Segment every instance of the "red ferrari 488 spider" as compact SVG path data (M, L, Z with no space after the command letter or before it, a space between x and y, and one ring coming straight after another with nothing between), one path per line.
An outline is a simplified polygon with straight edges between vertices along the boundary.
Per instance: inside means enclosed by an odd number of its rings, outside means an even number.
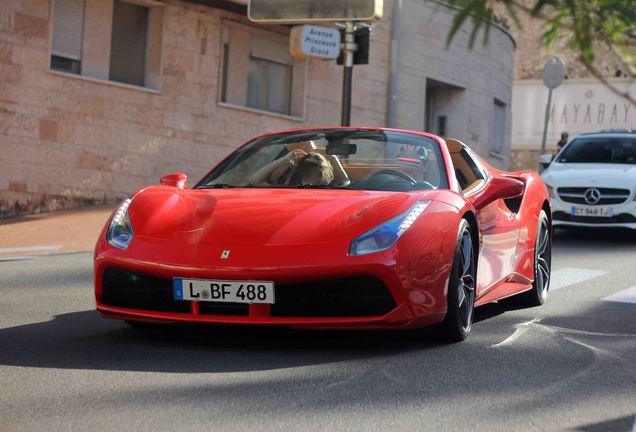
M551 261L551 212L548 192L540 177L532 171L504 172L491 167L461 142L424 133L376 128L322 128L292 130L261 135L235 150L190 189L185 174L171 174L161 179L161 185L139 189L121 204L103 229L95 249L95 290L97 309L104 317L126 320L129 324L187 322L280 325L311 328L409 328L439 324L451 340L463 340L471 330L474 307L513 296L529 305L542 305L548 293Z

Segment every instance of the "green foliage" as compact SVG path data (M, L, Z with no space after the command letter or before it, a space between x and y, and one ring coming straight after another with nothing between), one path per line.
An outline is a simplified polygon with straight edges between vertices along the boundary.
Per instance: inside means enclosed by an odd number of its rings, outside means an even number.
M596 53L602 50L611 50L631 75L636 75L636 0L534 0L530 1L518 0L451 0L447 2L458 8L446 41L450 44L463 24L470 20L472 26L468 46L473 47L479 29L484 29L484 41L487 41L488 29L494 20L493 6L502 4L508 16L522 29L519 13L527 13L545 22L546 30L543 36L543 42L548 48L558 40L565 43L573 50L579 54L579 60L596 76L600 75L595 64Z

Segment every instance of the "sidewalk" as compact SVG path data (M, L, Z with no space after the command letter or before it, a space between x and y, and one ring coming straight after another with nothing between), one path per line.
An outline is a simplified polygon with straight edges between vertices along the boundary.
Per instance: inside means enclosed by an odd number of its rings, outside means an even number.
M114 209L109 206L102 206L82 209L39 214L2 220L0 220L0 261L16 259L36 255L88 251L92 251L103 226Z

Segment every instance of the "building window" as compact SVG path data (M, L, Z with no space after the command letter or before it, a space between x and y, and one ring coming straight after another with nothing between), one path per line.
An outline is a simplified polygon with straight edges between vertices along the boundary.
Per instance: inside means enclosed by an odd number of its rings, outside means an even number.
M84 0L56 0L55 8L53 16L53 35L51 55L51 69L77 74L81 73L81 58L84 16Z
M496 99L494 101L494 106L492 126L491 137L491 147L490 151L495 154L501 155L503 153L505 145L506 121L506 104Z
M250 57L249 62L250 65L248 79L247 102L247 106L286 114L290 114L290 101L292 68L291 66L256 57Z
M289 53L289 35L254 28L231 22L224 22L223 49L220 83L220 101L229 104L298 117L303 117L305 70L305 61L293 58Z
M83 76L157 89L159 88L161 46L163 14L162 4L154 0L137 0L133 1L113 0L54 0L53 11L53 31L50 69L78 74Z
M110 58L110 68L109 79L135 85L143 86L145 82L145 65L148 19L148 8L125 2L119 0L115 0L113 12Z

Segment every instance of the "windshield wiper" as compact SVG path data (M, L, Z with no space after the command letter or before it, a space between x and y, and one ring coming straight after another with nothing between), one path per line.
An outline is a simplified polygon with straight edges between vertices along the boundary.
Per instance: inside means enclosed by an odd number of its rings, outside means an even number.
M316 189L350 189L347 187L341 187L325 185L317 185L305 184L301 184L297 186L297 188Z
M203 189L207 189L226 188L233 188L237 186L221 183L216 183L218 184L205 185L198 188Z

